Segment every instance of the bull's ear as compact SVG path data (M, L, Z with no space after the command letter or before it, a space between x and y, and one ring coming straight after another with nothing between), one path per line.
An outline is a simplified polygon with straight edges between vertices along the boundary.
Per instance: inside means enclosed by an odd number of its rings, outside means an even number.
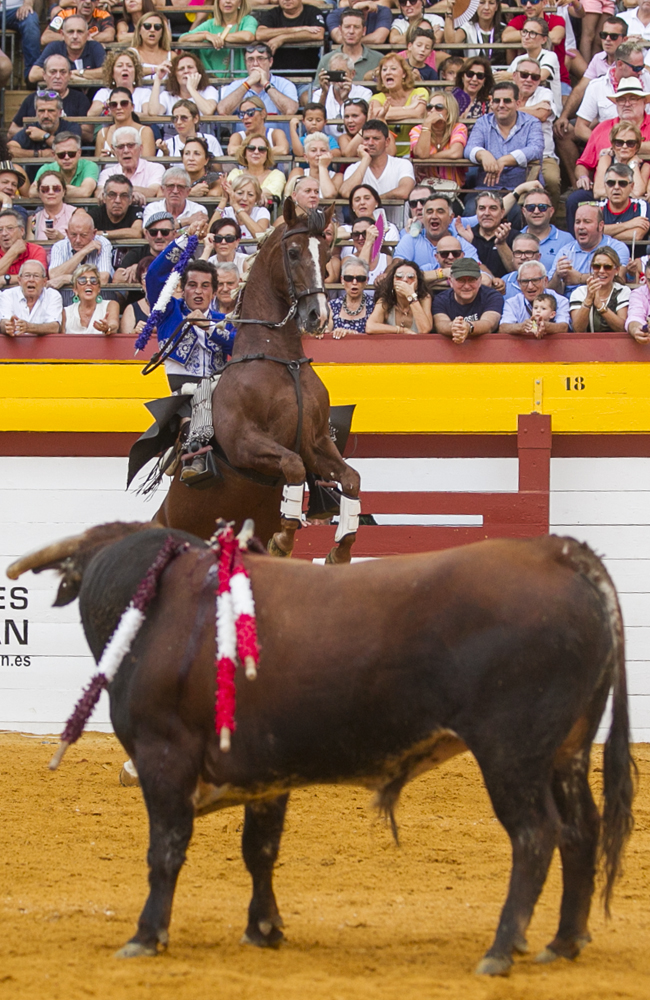
M288 229L290 229L294 226L297 217L295 204L291 196L289 196L284 200L283 211L283 217Z
M336 206L333 202L325 211L325 229L329 225L335 213Z
M53 603L53 607L62 607L74 601L78 596L82 580L82 573L72 558L67 558L58 565L54 567L61 575L61 580L57 592L56 598Z

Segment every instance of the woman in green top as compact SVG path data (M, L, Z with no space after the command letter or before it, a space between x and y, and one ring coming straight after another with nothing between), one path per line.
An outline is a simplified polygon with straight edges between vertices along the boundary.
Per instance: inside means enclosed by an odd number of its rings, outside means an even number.
M230 62L231 54L226 47L229 42L247 44L254 41L258 24L255 18L250 15L250 0L219 0L215 5L212 19L204 21L205 14L197 14L197 22L191 30L180 36L177 44L181 45L185 41L203 41L207 43L206 50L200 50L201 58L206 68L214 74L223 76L230 75ZM244 48L233 51L233 69L235 75L245 75Z

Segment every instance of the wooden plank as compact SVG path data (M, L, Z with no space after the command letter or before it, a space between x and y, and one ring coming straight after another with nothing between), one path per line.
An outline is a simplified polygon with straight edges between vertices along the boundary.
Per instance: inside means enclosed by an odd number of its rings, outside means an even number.
M608 492L614 484L616 489L622 491L650 491L650 459L642 457L600 458L596 461L592 458L579 458L553 458L551 462L551 479L552 489L556 492L570 491L575 492Z
M421 458L358 458L353 454L347 460L360 473L364 491L391 492L401 493L407 491L422 492L446 490L453 492L517 492L517 460L500 458L492 459L475 458L471 459Z
M650 491L634 491L564 492L554 491L551 503L551 517L553 521L583 526L593 524L608 525L650 525Z

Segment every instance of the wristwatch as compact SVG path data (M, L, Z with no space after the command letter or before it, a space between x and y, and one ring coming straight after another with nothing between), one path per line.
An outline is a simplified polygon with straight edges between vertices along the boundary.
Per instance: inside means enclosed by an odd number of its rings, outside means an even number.
M9 273L6 273L4 276L5 285L9 285L11 281L11 277Z
M413 295L408 296L407 300L409 303L413 303L418 300L417 299L417 295L415 294L411 294Z
M269 82L263 89L264 89L264 92L268 92L272 86L273 85Z
M468 320L465 321L467 322L469 329L469 336L472 336L474 332L474 323Z

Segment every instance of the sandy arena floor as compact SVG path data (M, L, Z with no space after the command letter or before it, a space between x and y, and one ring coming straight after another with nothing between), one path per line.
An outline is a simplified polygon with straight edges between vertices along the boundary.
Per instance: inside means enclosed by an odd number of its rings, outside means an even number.
M650 997L650 835L650 745L635 748L642 781L636 803L636 826L609 926L596 906L590 923L594 941L577 962L537 967L531 957L553 937L558 915L560 871L556 860L529 932L531 956L518 959L510 979L488 980L473 976L473 967L491 941L506 888L509 860L508 839L493 816L476 764L467 755L407 786L399 813L402 847L396 848L386 827L375 819L364 790L317 787L293 795L276 878L276 892L286 925L287 943L276 953L239 945L249 898L249 880L239 853L240 809L200 819L176 893L169 952L156 959L117 961L112 953L132 935L146 892L146 814L138 789L120 789L117 778L124 754L115 738L89 733L69 751L58 773L46 770L55 739L0 734L0 774L3 820L0 830L0 998L27 1000L75 1000L89 997L170 1000L397 1000L451 998L466 1000L584 1000Z

